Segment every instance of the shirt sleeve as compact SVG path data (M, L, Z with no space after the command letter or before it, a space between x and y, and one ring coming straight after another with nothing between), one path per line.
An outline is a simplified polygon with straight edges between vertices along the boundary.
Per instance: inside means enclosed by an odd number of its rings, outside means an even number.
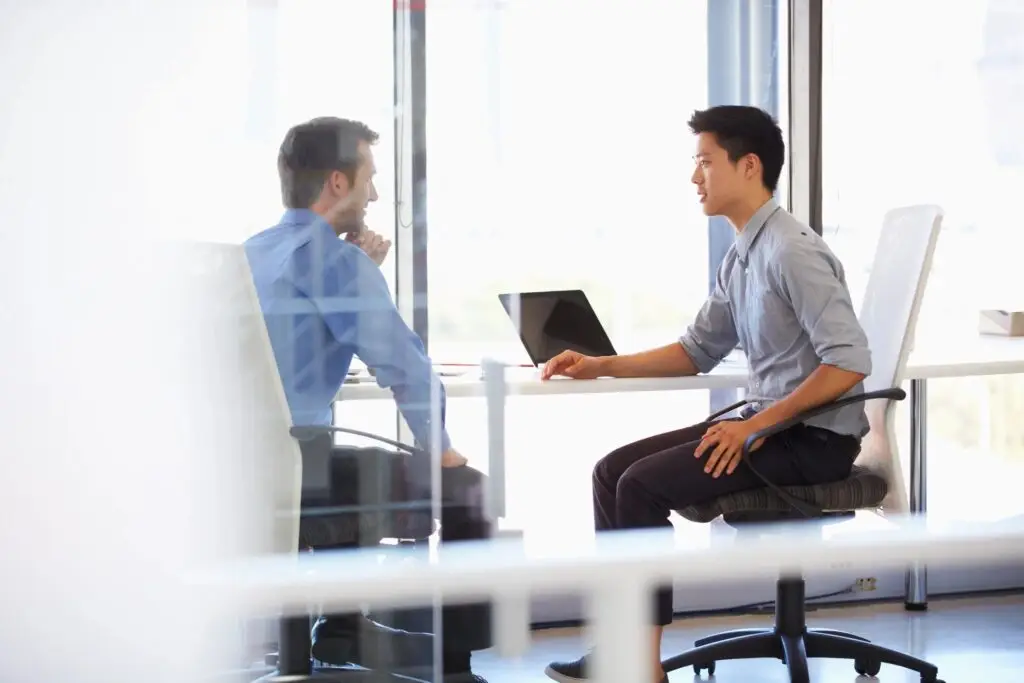
M452 447L445 427L446 393L443 385L434 371L421 340L408 326L397 309L380 268L361 250L343 248L323 266L321 292L313 298L327 326L339 344L357 356L374 372L378 385L391 391L399 409L409 426L420 448L428 449L433 442L432 432L435 418L439 421L442 453ZM432 409L435 400L438 407Z
M723 267L718 270L715 287L698 313L694 321L680 338L679 342L701 374L710 372L730 353L735 349L738 343L738 337L732 309L723 280Z
M866 335L856 315L840 263L831 254L810 244L799 243L782 249L772 263L772 285L778 295L790 304L802 328L806 332L821 363L867 376L872 371L871 356Z

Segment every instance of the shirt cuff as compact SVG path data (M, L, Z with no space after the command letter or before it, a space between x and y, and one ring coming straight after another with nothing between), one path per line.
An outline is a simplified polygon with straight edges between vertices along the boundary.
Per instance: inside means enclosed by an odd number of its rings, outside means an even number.
M872 369L871 354L869 349L862 346L846 346L833 348L822 354L821 359L822 364L833 366L846 371L860 374L866 376L870 375Z
M718 362L702 350L696 343L689 334L684 334L678 341L693 363L700 373L708 373L716 367Z

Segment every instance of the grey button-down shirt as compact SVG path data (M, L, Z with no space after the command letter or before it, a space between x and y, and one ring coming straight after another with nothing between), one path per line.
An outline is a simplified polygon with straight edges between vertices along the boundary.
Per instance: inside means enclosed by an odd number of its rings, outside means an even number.
M821 237L771 200L756 212L727 252L717 274L716 286L691 326L679 340L700 372L709 372L738 345L744 350L749 366L747 398L758 411L792 393L821 363L866 375L871 373L871 359L867 338L854 311L843 267ZM858 437L867 434L868 427L863 405L857 404L807 420L807 424ZM846 395L858 395L864 391L861 382Z

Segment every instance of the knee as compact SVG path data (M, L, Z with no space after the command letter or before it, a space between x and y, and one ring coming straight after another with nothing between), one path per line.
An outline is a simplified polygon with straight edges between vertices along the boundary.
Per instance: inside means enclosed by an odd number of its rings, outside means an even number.
M447 502L453 503L458 507L482 509L489 484L489 478L480 471L468 466L443 469L443 499Z
M639 501L646 501L660 506L663 494L661 475L656 469L646 467L641 463L637 463L627 469L618 479L616 486L616 500L631 502L635 504Z
M615 490L618 481L622 473L618 471L614 465L615 461L615 452L612 452L599 460L595 465L592 472L592 481L595 487L599 486Z
M441 539L446 541L486 539L492 536L494 531L493 521L488 516L486 508L486 498L488 494L489 478L479 471L469 467L460 467L445 471L444 491L441 512Z
M616 497L624 496L634 496L647 490L639 467L630 467L619 477L615 485Z

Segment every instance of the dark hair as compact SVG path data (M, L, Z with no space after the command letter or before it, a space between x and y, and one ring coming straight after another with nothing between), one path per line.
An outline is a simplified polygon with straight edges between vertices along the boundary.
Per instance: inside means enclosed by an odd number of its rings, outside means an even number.
M782 132L776 121L766 112L756 107L733 105L722 105L694 112L688 124L693 134L708 133L714 135L718 144L726 151L729 159L734 164L749 153L759 157L763 170L763 184L771 193L776 190L785 158L785 145Z
M280 177L283 203L288 208L309 208L318 198L331 172L340 170L353 183L360 164L359 143L375 144L379 138L378 134L361 122L333 117L320 117L295 126L288 131L280 147L278 158L278 169Z

